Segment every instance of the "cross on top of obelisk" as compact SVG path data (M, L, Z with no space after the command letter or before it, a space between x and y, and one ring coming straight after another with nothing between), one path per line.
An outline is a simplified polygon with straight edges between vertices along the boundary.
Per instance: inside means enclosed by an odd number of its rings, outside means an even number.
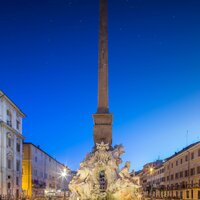
M107 113L109 112L108 105L108 30L107 4L107 0L100 0L100 16L99 35L99 46L98 65L98 106L97 113Z

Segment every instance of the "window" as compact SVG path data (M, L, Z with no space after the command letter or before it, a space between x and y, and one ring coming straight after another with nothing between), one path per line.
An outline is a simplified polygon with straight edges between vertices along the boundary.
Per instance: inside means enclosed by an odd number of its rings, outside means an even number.
M12 118L11 111L9 110L7 110L7 125L11 126L12 128Z
M176 162L176 166L178 166L178 159Z
M180 174L180 178L184 177L183 176L183 172L181 170Z
M19 120L16 120L16 127L18 131L20 128L20 124Z
M17 189L16 192L16 197L18 200L19 196L19 189Z
M189 176L188 175L188 170L185 170L185 177Z
M184 192L180 191L180 196L181 200L183 197L183 193Z
M194 158L194 152L192 152L191 155L191 160L195 159Z
M16 177L16 185L19 186L19 177Z
M9 181L7 184L7 189L10 189L11 187L11 183Z
M191 176L195 175L195 168L191 168L193 169L190 169L190 172Z
M186 198L189 198L189 191L186 191Z
M35 157L35 162L37 162L37 157Z
M182 158L180 161L181 165L182 163Z
M200 158L200 148L198 151L198 155Z
M193 187L194 186L193 181L192 179L191 183L191 187Z
M172 181L174 179L174 175L172 173L171 178Z
M188 160L188 156L186 154L185 159L186 163Z
M171 163L171 168L173 168L173 163Z
M197 169L197 174L200 174L200 166L198 166Z
M12 162L10 158L8 158L7 163L8 170L9 169L13 168L12 167Z
M21 148L20 142L17 142L16 145L16 151L19 152L20 152L20 146Z
M16 171L18 171L19 173L20 169L20 160L17 160L16 163Z
M178 179L178 173L175 174L175 179Z
M12 135L9 131L7 134L7 147L10 147L11 149L12 145L12 140L13 142L12 137Z
M200 199L200 189L198 192L198 199Z

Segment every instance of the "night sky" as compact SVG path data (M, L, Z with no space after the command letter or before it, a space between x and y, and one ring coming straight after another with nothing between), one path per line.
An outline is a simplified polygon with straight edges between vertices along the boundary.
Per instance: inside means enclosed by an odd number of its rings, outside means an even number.
M165 158L186 146L200 139L200 0L109 0L109 83L110 111L114 114L113 135L113 144L124 144L126 153L123 157L123 161L130 160L135 170L141 169L146 162L153 161L159 158ZM99 0L0 0L0 87L27 115L23 124L26 141L34 143L63 163L76 170L80 162L93 147L93 125L92 114L96 112L97 104L97 87L98 13Z

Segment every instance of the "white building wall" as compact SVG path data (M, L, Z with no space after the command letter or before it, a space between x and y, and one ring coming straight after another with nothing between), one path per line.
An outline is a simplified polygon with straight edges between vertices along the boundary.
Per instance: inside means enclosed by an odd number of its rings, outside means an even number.
M17 192L19 196L21 192L21 187L22 165L22 142L23 138L22 133L22 117L24 117L23 113L21 113L21 112L11 100L0 91L0 195L10 195L16 197ZM12 118L11 119L11 124L7 125L7 110L9 110L11 114ZM18 131L17 126L16 120L18 116L20 123L20 127ZM8 169L8 158L10 158L11 162L11 169ZM17 151L17 143L21 144L20 145L20 152ZM19 163L19 171L17 171L17 159ZM9 134L10 138L11 143L8 144L8 136ZM18 176L18 180L17 182L17 178Z
M32 170L32 178L33 182L40 184L45 183L45 187L44 187L40 189L39 190L37 186L32 188L33 194L33 196L42 195L49 195L53 194L58 195L62 191L67 190L67 186L69 181L71 177L66 177L66 179L61 178L61 173L62 173L64 169L69 170L68 168L57 161L47 154L42 150L36 146L31 144L26 144L26 143L23 145L31 145L32 151L32 156L31 154L32 162L31 160L33 172Z

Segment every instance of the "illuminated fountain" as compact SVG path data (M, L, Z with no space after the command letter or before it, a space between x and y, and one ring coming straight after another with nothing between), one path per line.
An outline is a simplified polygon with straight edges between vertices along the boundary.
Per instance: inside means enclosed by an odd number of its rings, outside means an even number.
M124 152L122 145L116 146L111 150L109 149L109 145L102 142L101 144L97 144L95 151L91 153L87 154L85 160L80 164L80 168L75 176L70 183L69 188L71 192L70 200L97 200L101 199L118 200L137 200L141 199L139 180L138 178L130 175L129 171L130 167L130 163L126 162L125 166L120 170L119 165L122 161L120 157Z
M124 153L124 149L122 145L117 145L112 148L112 115L109 111L108 104L108 44L107 21L107 0L100 0L100 20L99 43L99 55L98 78L98 106L97 113L93 114L94 124L94 147L92 152L87 154L84 160L80 164L80 168L69 184L69 188L71 192L70 200L98 200L102 199L125 200L137 200L141 199L139 179L133 175L130 175L129 171L130 167L130 163L126 162L125 166L120 170L118 165L122 163L120 156Z

